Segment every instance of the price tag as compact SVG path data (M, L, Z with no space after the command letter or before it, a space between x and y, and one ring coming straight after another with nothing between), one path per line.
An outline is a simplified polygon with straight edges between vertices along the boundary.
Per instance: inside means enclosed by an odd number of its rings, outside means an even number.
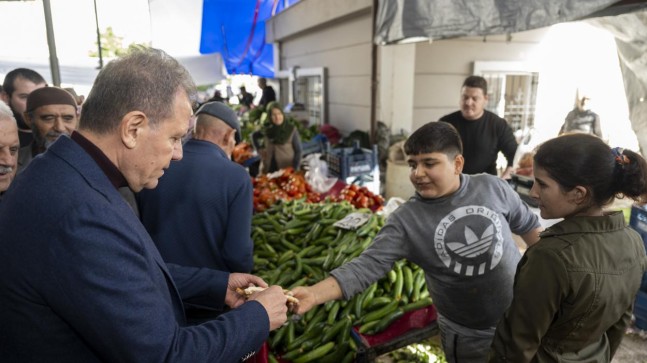
M371 215L370 213L350 213L340 220L332 224L337 227L349 230L354 230L358 228L363 225L370 219Z

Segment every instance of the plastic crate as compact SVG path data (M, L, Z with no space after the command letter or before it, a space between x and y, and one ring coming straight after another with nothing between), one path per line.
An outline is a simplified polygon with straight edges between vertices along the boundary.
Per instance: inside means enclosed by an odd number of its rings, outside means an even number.
M424 308L408 312L390 326L383 332L373 335L363 335L358 332L358 327L354 327L351 331L351 337L357 342L358 348L355 362L374 362L376 357L381 355L418 342L439 334L439 330L437 322L437 314L434 304Z
M302 143L302 156L304 156L315 153L322 153L324 149L324 144L321 140L317 139L314 139L307 142Z
M636 327L642 330L647 330L647 292L639 291L636 297L634 308L634 312L635 322Z
M373 145L372 150L359 147L359 142L355 142L353 147L331 149L328 143L324 154L324 159L328 164L329 175L337 177L343 180L349 177L371 174L377 165L377 145Z
M512 174L509 183L511 186L517 193L523 201L531 207L538 208L538 202L529 195L531 189L534 183L534 179L530 177L516 174Z
M647 249L647 210L642 206L633 205L631 209L630 220L630 226L640 234L645 244L645 248Z
M639 233L642 238L645 245L645 249L647 250L647 211L643 206L635 205L631 207L630 220L630 227ZM647 273L645 273L642 280L641 287L641 291L647 292Z

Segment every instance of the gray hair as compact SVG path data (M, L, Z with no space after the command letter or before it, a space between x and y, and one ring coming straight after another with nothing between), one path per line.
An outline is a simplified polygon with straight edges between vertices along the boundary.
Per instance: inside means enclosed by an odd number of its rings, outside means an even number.
M8 105L4 102L0 100L0 120L2 120L9 119L14 121L12 122L16 122L14 115L12 111Z
M183 91L192 101L195 97L195 85L188 71L176 60L162 50L150 48L135 49L124 56L110 62L100 71L88 96L83 105L80 120L79 128L95 132L99 134L106 134L116 129L124 115L135 110L145 113L153 126L157 126L161 121L172 116L174 100L178 91Z

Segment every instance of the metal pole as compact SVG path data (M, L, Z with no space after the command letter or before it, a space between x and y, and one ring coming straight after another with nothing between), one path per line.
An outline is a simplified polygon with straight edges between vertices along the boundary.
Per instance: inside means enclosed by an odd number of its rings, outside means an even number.
M50 56L50 64L52 79L54 86L60 86L61 81L60 78L60 70L57 56L55 40L53 29L52 19L51 12L50 0L43 0L43 5L46 24L46 28L48 44Z
M377 46L375 43L377 10L378 6L378 0L373 0L372 10L371 55L371 78L370 111L370 136L371 144L375 144L376 140L377 124L376 115L377 93L378 82L377 79Z
M102 53L101 38L99 25L97 8L96 4L96 0L94 0L95 24L96 22L97 43L98 47L99 65L98 69L102 69L103 65Z

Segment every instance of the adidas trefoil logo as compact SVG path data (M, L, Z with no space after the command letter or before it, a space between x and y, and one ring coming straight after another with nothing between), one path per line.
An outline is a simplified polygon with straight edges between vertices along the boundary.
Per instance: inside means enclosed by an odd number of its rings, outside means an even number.
M451 251L462 257L469 258L474 258L486 252L489 248L494 237L494 226L490 225L483 233L480 238L478 237L470 227L466 226L464 230L465 239L466 243L458 242L447 242L446 245Z

